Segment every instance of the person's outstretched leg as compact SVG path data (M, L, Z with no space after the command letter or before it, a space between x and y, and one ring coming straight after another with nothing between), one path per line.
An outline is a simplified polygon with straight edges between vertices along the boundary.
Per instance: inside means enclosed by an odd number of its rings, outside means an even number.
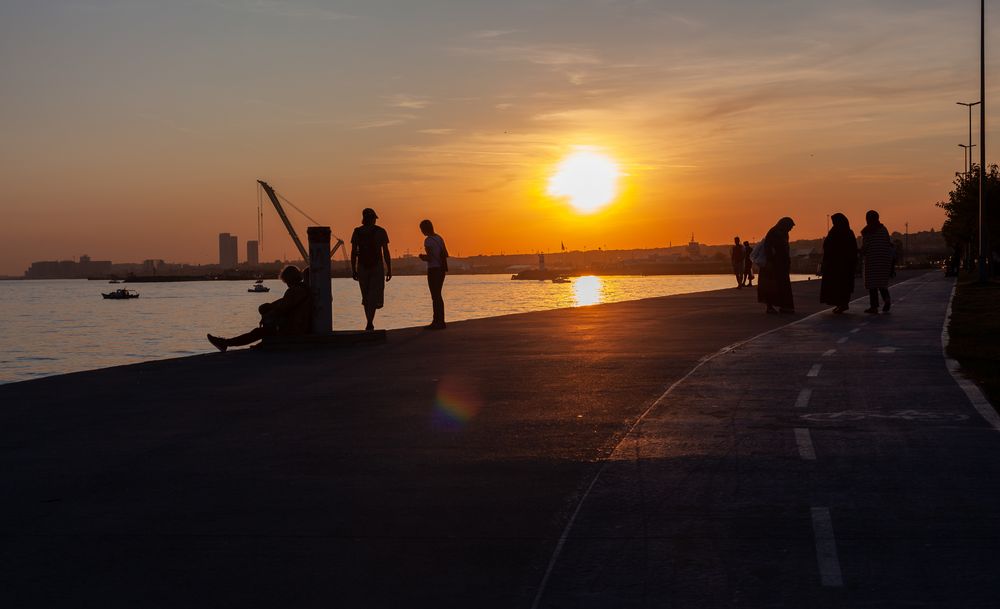
M217 348L224 353L230 347L245 346L258 341L271 334L270 330L264 327L258 327L246 333L233 338L227 339L209 334L207 336L208 340Z

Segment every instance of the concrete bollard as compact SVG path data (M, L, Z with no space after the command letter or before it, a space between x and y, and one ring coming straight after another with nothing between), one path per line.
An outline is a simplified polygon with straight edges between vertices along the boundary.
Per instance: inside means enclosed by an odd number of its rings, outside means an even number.
M332 333L332 302L330 253L331 245L331 229L327 227L318 227L314 226L307 229L309 248L309 283L312 296L312 332L317 335L328 334Z

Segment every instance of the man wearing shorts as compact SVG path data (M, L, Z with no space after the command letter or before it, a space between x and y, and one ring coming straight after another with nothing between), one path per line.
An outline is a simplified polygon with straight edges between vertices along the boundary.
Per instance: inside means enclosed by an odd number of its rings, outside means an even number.
M367 323L365 331L374 331L373 319L377 310L383 307L385 282L391 281L391 260L388 247L389 239L386 231L374 223L378 217L373 209L365 208L362 212L362 225L354 229L351 239L351 262L353 279L359 283Z

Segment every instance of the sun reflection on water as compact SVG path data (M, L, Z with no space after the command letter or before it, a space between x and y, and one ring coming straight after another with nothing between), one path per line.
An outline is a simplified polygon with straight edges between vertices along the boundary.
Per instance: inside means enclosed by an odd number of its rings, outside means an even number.
M575 278L573 285L573 291L575 302L574 306L587 306L602 303L603 289L603 283L600 277L591 275Z

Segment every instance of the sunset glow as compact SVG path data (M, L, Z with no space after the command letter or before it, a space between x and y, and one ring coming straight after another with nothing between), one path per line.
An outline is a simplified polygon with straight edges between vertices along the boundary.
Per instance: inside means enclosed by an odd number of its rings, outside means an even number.
M0 274L20 275L36 260L96 259L138 263L148 258L201 264L217 261L217 234L237 234L241 248L257 235L256 179L264 179L340 236L350 235L363 207L375 207L397 253L422 249L418 221L431 217L461 255L538 251L555 247L657 248L688 241L693 230L701 243L728 244L736 234L761 237L779 217L795 213L795 238L821 238L829 214L841 210L857 225L867 209L878 207L891 230L939 228L944 216L936 207L962 165L969 117L955 102L979 91L976 46L963 43L978 18L977 6L887 1L855 12L835 3L801 3L776 15L745 3L651 3L591 2L574 8L574 27L567 27L565 4L548 0L476 3L445 11L443 5L389 1L392 11L364 2L339 3L336 10L316 0L223 0L200 3L140 2L16 2L0 6L0 31L7 45L0 67L5 86L2 110L5 210L0 229ZM296 254L277 215L266 209L261 257L269 261Z
M620 172L618 166L611 158L592 149L581 149L568 156L560 163L548 184L548 194L557 197L565 197L576 210L582 213L592 213L609 204L616 196Z

